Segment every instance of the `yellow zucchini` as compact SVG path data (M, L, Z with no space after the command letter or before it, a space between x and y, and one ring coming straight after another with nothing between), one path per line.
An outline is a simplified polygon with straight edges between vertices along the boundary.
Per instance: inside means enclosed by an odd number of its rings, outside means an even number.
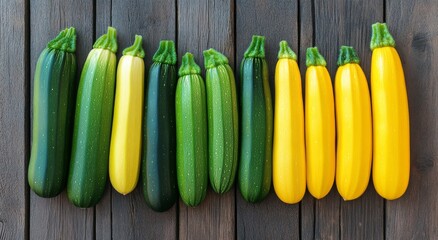
M338 62L338 69L336 74L335 83L336 116L337 126L336 184L338 191L344 200L352 200L361 196L367 188L371 170L372 146L371 106L369 90L365 75L359 64L359 59L353 47L341 46Z
M139 174L141 154L141 138L144 85L144 70L145 68L143 58L145 54L142 47L142 37L136 34L134 44L130 47L125 49L118 65L117 74L113 122L111 138L109 165L109 174L111 183L115 190L125 195L131 192L136 186L138 180Z
M306 174L305 151L304 124L304 117L302 93L301 76L296 59L296 55L289 47L286 41L281 41L275 73L275 101L274 124L273 153L273 183L275 191L280 200L286 203L292 204L301 201L306 190Z
M372 52L371 75L372 108L373 112L373 183L378 194L384 198L390 200L396 199L402 196L406 190L409 182L410 166L410 138L408 101L405 82L404 74L400 58L395 48L395 43L385 23L377 23L372 26L372 31L371 48Z
M327 70L325 60L316 47L312 48L308 48L306 54L306 63L307 67L305 89L305 122L306 144L307 172L307 186L309 191L315 198L320 199L327 195L330 191L334 182L335 172L335 128L334 101L332 84L330 76Z

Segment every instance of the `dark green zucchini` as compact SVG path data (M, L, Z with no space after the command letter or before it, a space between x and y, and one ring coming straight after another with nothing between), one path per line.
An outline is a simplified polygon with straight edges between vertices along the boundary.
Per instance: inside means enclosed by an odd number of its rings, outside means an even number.
M273 111L268 76L268 67L265 59L264 46L265 37L259 36L253 36L251 44L245 53L241 66L241 135L241 146L239 168L239 186L241 194L246 201L254 203L263 200L269 192L271 184L272 158Z
M42 197L53 197L59 194L65 187L67 180L71 149L71 139L75 98L75 87L76 83L75 79L77 67L75 54L76 34L74 28L68 28L60 32L56 38L50 41L39 57L35 70L33 98L32 142L31 154L28 171L28 181L31 189L38 195Z
M175 95L177 78L176 67L176 53L173 41L161 41L159 48L153 58L153 63L150 69L148 79L148 88L145 95L145 114L143 124L143 146L142 167L143 189L144 198L149 206L156 211L165 211L172 207L178 198L178 192L176 178L176 143L175 108Z
M76 206L84 208L93 206L99 202L103 194L107 182L109 157L110 139L113 110L115 84L117 43L116 40L116 29L109 27L108 32L99 38L95 43L87 58L83 68L79 84L75 117L73 136L72 157L70 167L67 190L69 200Z

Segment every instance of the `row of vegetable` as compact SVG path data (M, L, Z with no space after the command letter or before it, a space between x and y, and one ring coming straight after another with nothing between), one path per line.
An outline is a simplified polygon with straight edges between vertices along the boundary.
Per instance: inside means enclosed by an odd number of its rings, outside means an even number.
M50 42L39 57L35 72L33 98L32 146L28 174L29 186L40 197L55 197L67 186L68 199L77 207L92 207L100 201L106 185L108 172L112 186L121 194L127 194L135 189L141 172L144 196L148 206L157 211L164 211L173 206L179 196L189 206L198 206L206 196L208 181L215 192L222 194L230 190L237 176L240 192L247 202L260 202L269 193L272 179L276 194L283 202L292 204L301 201L307 188L315 198L320 199L329 193L335 180L338 191L345 200L357 199L366 190L372 169L373 181L377 193L387 199L396 199L403 195L408 185L410 161L409 144L409 119L407 95L401 61L394 47L395 43L385 24L375 23L372 28L371 99L366 77L359 64L359 59L353 47L342 46L340 51L334 89L323 57L316 47L306 49L305 99L303 104L301 75L297 63L297 57L285 41L281 41L275 73L275 113L273 109L268 77L268 65L265 59L264 36L254 36L241 64L240 94L237 93L234 74L225 56L213 49L204 51L206 74L205 84L201 76L201 70L190 53L184 55L177 75L177 57L173 41L161 41L145 80L144 53L141 36L136 35L134 45L125 49L117 65L116 54L117 50L116 31L113 27L96 41L84 64L78 85L76 81L77 65L75 55L76 36L74 27L66 29Z

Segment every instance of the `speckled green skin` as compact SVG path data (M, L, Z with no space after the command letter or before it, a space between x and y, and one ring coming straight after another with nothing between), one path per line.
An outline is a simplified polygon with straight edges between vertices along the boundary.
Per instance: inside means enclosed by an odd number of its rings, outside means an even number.
M74 28L64 30L55 40L61 41L52 41L47 48L43 50L38 60L35 71L33 97L32 140L32 148L28 171L28 181L31 189L38 195L42 197L53 197L59 194L65 187L67 180L71 149L71 140L75 99L75 87L76 83L75 79L77 66L74 51L74 45L75 43ZM61 35L67 31L73 31L72 35L67 38L73 38L68 40L67 44L72 46L65 47L61 46L53 46L57 43L62 42Z
M239 169L239 186L241 194L246 201L254 203L263 200L269 192L271 183L272 167L272 145L273 123L273 114L271 97L268 79L268 67L264 57L264 52L262 40L253 37L253 42L244 57L241 67L241 142Z
M107 37L112 39L98 39L93 49L89 54L83 68L78 90L75 118L72 153L67 189L68 198L75 206L84 208L96 205L100 200L105 189L108 173L108 169L110 138L112 120L115 84L116 64L116 57L115 52L118 47L113 44L105 44L108 42L115 42L115 31L113 36ZM100 42L104 44L96 44Z
M206 195L208 180L207 125L207 116L205 86L200 74L199 66L194 63L193 56L186 54L183 58L182 66L179 72L179 77L177 85L175 101L176 107L177 157L177 176L178 186L181 198L185 204L192 207L200 204Z
M212 49L204 51L206 69L207 110L208 118L208 129L209 175L211 186L215 192L222 194L230 190L234 182L237 168L238 158L238 121L237 98L234 74L231 69L225 56L214 50Z
M174 205L178 197L178 193L176 175L176 134L175 111L175 95L177 78L176 65L176 53L173 42L169 41L161 41L159 49L154 57L154 62L151 67L149 72L147 93L145 99L145 114L143 124L143 150L142 165L143 195L149 207L156 211L162 212L167 210Z

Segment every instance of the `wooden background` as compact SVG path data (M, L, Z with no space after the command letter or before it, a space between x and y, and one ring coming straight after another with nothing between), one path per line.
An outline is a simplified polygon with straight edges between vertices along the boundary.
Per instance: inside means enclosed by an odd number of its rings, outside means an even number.
M266 0L160 0L63 0L0 0L0 239L235 239L438 239L438 24L438 0L311 0L270 1ZM298 54L301 72L305 72L305 48L316 45L326 58L331 76L335 74L338 49L341 44L354 46L359 53L365 73L369 77L371 24L378 21L386 21L394 37L404 66L410 107L411 129L411 180L406 194L400 200L386 201L377 195L371 182L366 193L358 200L344 203L334 187L326 198L316 201L307 193L301 204L289 205L281 203L273 192L261 204L249 204L244 201L236 187L222 197L210 191L206 199L199 207L189 208L180 203L165 213L155 213L146 206L140 189L124 197L115 192L109 185L102 201L95 208L79 209L68 202L65 192L52 199L40 198L30 191L27 182L27 169L30 146L30 126L32 81L37 58L49 40L55 37L60 30L68 26L76 27L78 36L77 53L80 70L95 39L106 31L107 26L112 25L118 29L119 52L133 42L134 34L143 34L147 67L161 39L173 39L177 44L179 58L187 51L192 52L203 67L202 50L213 47L229 56L231 66L238 71L238 66L253 34L266 35L266 52L270 71L271 91L279 40L287 40Z

